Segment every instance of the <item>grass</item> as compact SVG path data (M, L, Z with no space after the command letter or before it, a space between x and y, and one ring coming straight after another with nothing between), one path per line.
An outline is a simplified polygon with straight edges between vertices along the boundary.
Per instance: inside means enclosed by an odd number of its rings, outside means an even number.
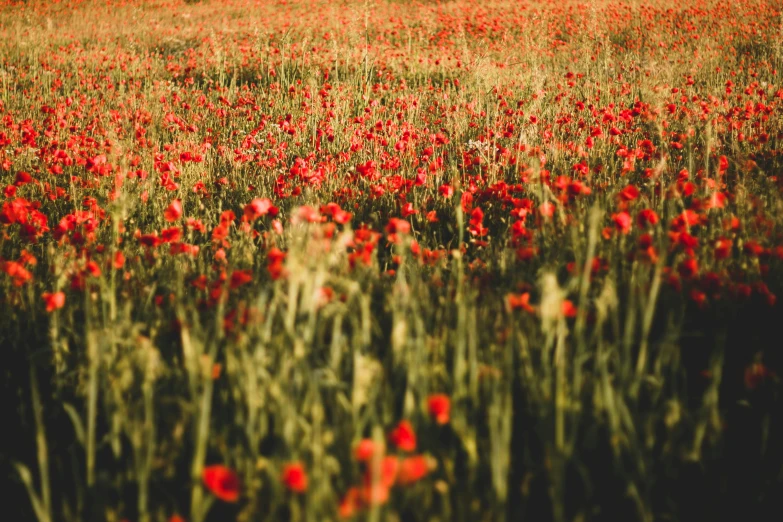
M6 509L11 520L64 521L370 520L378 521L766 519L778 511L782 480L779 325L783 284L783 232L780 164L779 2L757 1L728 6L717 2L614 3L418 2L46 2L6 3L0 9L0 323L3 350L2 415L14 429L0 449L0 477L16 500Z

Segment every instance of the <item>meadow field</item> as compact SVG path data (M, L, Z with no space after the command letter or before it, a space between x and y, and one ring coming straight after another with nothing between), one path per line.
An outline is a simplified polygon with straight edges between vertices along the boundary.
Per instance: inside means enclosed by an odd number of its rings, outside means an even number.
M783 1L370 0L122 0L0 1L0 419L0 484L7 495L0 518L12 522L337 522L546 522L763 521L783 518L783 148Z

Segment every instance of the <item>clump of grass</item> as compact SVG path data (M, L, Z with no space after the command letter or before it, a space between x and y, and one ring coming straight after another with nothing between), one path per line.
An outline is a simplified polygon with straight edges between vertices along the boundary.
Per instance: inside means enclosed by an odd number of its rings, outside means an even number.
M762 515L774 502L783 455L773 442L780 429L779 356L772 341L780 314L783 223L778 158L780 85L774 55L764 52L777 34L778 6L764 1L735 7L734 25L724 24L722 7L656 9L606 2L541 6L497 0L489 7L460 2L281 3L207 2L105 6L99 3L6 5L0 8L0 308L0 342L8 351L3 386L4 417L19 429L0 455L9 490L19 495L14 520L211 520L634 520L716 518L742 504L743 516Z

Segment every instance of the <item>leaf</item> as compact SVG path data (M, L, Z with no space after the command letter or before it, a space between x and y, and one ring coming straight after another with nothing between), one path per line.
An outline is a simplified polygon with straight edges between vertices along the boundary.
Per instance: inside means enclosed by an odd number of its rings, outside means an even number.
M79 415L74 406L69 403L64 403L63 407L70 418L74 428L75 434L80 444L85 445L86 438L85 435L84 425Z
M50 520L45 508L36 492L32 482L32 475L28 467L23 464L18 462L14 462L14 465L22 480L26 488L31 501L32 506L39 522L48 522Z

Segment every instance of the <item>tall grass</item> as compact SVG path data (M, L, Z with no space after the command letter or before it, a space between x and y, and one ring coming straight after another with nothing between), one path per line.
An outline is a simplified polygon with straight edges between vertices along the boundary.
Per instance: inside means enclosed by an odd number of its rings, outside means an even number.
M207 2L5 5L0 12L0 110L10 142L0 150L5 205L22 197L48 218L48 228L32 241L22 220L0 220L0 342L7 352L2 398L12 437L0 453L14 520L173 520L337 520L340 501L355 484L383 482L380 454L362 472L353 449L366 438L394 453L388 434L402 419L412 422L428 466L425 479L391 489L388 502L369 502L354 516L362 520L691 520L734 516L761 519L777 507L783 470L777 346L783 254L779 166L779 58L770 50L779 24L779 6L772 1L742 4L729 24L719 3L667 9L611 2L548 4L433 2L260 3ZM204 479L205 468L219 463L236 471L242 484L239 502L219 501ZM303 462L308 478L307 493L297 494L280 479L284 467ZM437 393L450 397L449 423L439 424L428 415L427 399ZM268 198L280 211L248 220L245 208L255 198ZM42 293L65 292L65 305L46 312ZM156 239L176 226L184 252ZM182 216L165 217L174 199L182 201ZM660 220L640 224L641 210L651 209ZM69 214L77 223L71 231L56 228ZM727 239L733 245L725 258L714 251ZM338 220L328 202L353 215ZM597 126L604 132L588 147L586 139ZM619 215L627 211L633 222L625 231ZM30 173L36 181L20 184L19 172ZM630 184L639 190L633 199L622 195ZM57 149L75 161L56 163Z

